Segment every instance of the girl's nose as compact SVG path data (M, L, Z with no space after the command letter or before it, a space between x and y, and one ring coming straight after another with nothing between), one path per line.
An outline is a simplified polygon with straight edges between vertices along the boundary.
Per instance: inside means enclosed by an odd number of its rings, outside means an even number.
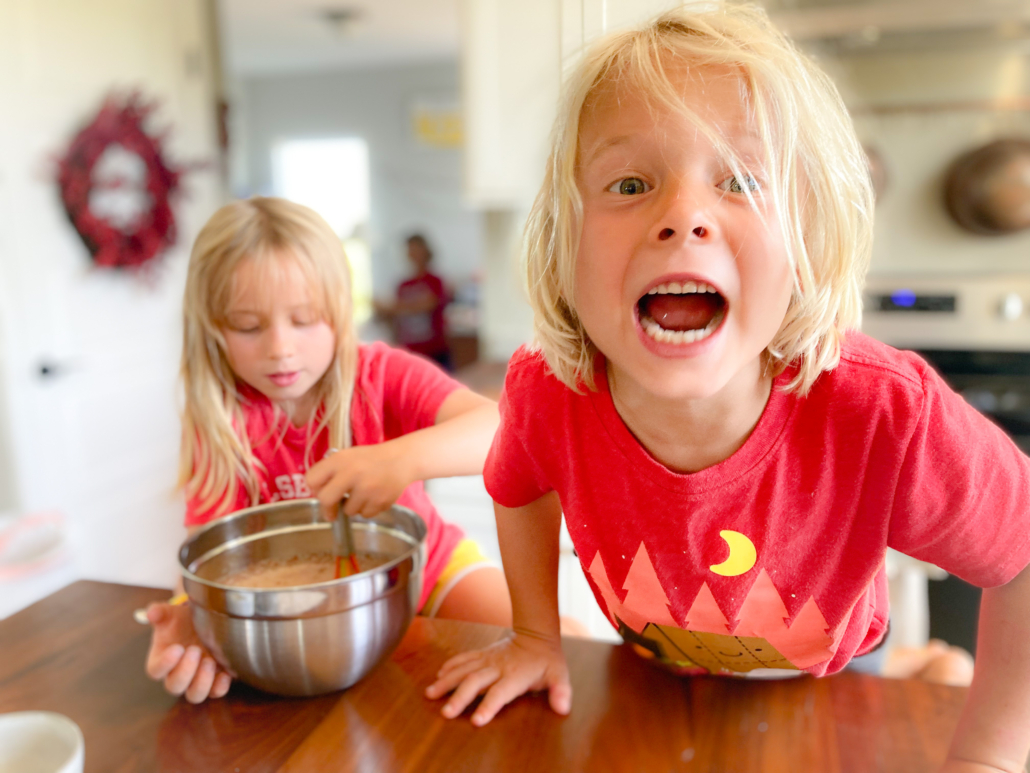
M293 344L289 326L281 324L273 324L268 329L268 342L267 353L273 359L282 359L291 355Z
M705 192L700 187L682 183L667 193L668 201L654 227L654 238L660 242L667 242L678 238L690 241L703 242L711 240L717 231L714 216L710 213L711 197L705 197Z

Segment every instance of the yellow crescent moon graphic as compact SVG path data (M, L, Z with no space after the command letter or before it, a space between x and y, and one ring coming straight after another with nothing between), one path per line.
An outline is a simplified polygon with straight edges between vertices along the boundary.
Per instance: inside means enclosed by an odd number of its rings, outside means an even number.
M730 577L741 575L747 572L755 565L757 558L755 546L748 537L738 532L729 530L722 530L719 535L727 544L730 550L727 559L721 563L710 566L710 570L719 575Z

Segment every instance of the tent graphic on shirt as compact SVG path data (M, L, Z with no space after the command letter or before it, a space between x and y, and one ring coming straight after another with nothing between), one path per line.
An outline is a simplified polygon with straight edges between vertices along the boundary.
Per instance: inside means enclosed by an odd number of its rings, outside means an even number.
M761 638L728 636L657 625L649 623L641 634L635 633L624 624L620 625L619 632L626 640L661 660L672 664L679 670L690 672L702 669L711 673L738 673L764 668L799 670L780 653L766 640Z
M832 658L838 644L813 597L809 599L792 622L783 600L765 569L761 570L747 594L734 624L726 618L707 583L703 582L683 621L675 620L669 608L669 601L643 543L641 543L624 582L625 597L621 600L611 584L599 550L595 556L588 571L607 607L607 614L628 640L650 651L657 657L681 665L695 665L710 671L747 671L757 668L805 669Z

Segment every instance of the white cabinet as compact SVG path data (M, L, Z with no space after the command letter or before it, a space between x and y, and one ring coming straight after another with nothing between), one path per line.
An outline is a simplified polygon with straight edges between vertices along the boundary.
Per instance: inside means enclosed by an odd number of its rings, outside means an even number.
M486 209L525 209L532 201L540 185L546 161L549 136L556 112L563 72L574 65L585 44L610 31L636 25L665 10L683 4L678 0L464 0L462 7L463 108L465 137L464 182L466 199L471 205Z
M607 33L636 26L667 10L687 4L679 0L557 0L561 7L561 53L564 73L575 65L583 48L597 38Z
M471 205L486 209L519 209L531 201L539 185L546 159L548 135L558 97L560 79L559 10L556 0L466 0L462 7L462 80L465 142L464 175L465 196Z

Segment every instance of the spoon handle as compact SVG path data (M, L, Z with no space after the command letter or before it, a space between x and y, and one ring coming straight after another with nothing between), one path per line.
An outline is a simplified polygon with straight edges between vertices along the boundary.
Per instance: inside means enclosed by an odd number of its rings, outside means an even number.
M338 502L334 507L334 519L332 523L334 538L334 554L336 558L336 578L343 577L360 571L357 564L354 547L353 536L349 517L341 509Z
M359 573L360 571L355 554L354 542L349 517L341 510L339 501L332 508L332 528L334 537L335 579ZM326 458L338 452L338 448L329 448L324 458ZM349 495L345 494L344 499Z

